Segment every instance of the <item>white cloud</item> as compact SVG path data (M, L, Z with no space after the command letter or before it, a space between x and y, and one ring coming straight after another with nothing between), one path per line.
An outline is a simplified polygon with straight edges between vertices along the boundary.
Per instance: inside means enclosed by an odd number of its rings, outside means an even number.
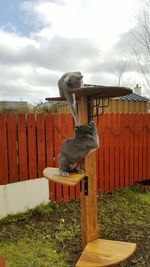
M103 44L110 41L115 42L118 35L132 27L133 23L131 19L134 11L136 0L129 0L125 1L115 0L112 1L108 0L103 1L101 0L92 0L94 1L86 0L68 0L64 1L27 1L22 4L22 8L26 13L29 21L30 16L33 21L38 21L41 25L48 26L52 29L53 34L56 35L75 38L91 38L96 40Z
M0 99L23 99L35 102L46 97L58 95L57 80L64 72L69 71L79 70L84 74L84 83L107 84L115 84L115 77L113 72L114 60L123 54L127 55L128 51L127 34L133 26L132 17L136 0L113 0L92 0L63 0L33 0L31 1L25 1L21 4L20 11L26 23L30 24L34 30L26 36L21 35L17 30L17 26L13 27L8 31L4 26L0 30L0 69L1 73L0 82ZM133 62L130 67L130 71L135 71Z

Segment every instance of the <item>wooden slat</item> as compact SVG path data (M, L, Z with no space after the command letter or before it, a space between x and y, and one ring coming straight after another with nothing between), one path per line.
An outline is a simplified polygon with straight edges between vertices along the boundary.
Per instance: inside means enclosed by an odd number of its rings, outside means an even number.
M2 113L1 115L0 113L0 184L7 184L8 182L8 163L7 146L7 136L6 127L7 119L6 114Z
M120 173L120 188L123 188L125 185L125 149L124 145L125 147L124 140L124 115L122 112L120 115L120 169L119 167Z
M9 181L10 183L15 182L17 182L19 177L18 176L18 151L17 134L17 130L16 115L13 113L9 113L7 117L8 133L8 146L9 164Z
M59 123L59 116L58 114L54 114L54 143L55 159L55 166L58 167L58 156L60 149L61 139L61 135ZM56 201L60 202L61 201L63 200L62 191L62 185L58 184L56 184Z
M97 192L101 191L100 190L99 183L100 179L99 174L99 149L97 149L96 152L96 175L97 181L96 179L97 185ZM99 117L97 116L98 117L94 117L94 120L96 124L98 135L99 135L98 129L99 125ZM99 141L100 143L100 140Z
M143 114L143 125L144 123L143 128L144 126L143 131L143 180L144 180L148 177L150 177L150 175L149 175L148 174L148 168L150 168L150 146L149 148L150 144L150 125L149 128L149 132L148 129L148 117L150 121L150 116L146 116L149 114ZM149 173L150 174L150 171Z
M37 143L38 147L37 145L38 162L38 177L42 177L43 175L43 171L46 166L45 148L45 127L44 118L44 114L40 113L36 115L37 134Z
M130 121L129 125L130 125L129 137L130 149L130 160L129 165L130 171L129 175L130 179L130 184L132 185L134 181L134 163L133 165L134 161L134 114L130 114L130 118L129 116Z
M69 137L73 137L73 119L71 113L70 113L68 114L67 115L67 136ZM69 190L69 196L70 200L75 199L75 188L74 187L70 187Z
M46 158L47 166L53 167L54 165L54 130L53 119L53 115L51 114L46 114L45 119L45 126L46 142Z
M138 151L139 147L139 134L138 136L139 130L139 115L136 113L134 116L134 133L135 131L134 138L134 181L140 180L139 179L139 174L138 176L139 170L139 149Z
M144 146L143 141L143 133L144 131L143 126L144 128L143 119L143 114L139 114L139 155L138 153L139 157L139 169L138 176L138 180L142 180L143 178L143 144Z
M54 128L53 115L51 114L46 114L45 121L45 125L46 143L46 162L47 162L46 166L53 167L54 167L55 163L54 154ZM49 197L51 201L55 201L56 199L55 183L50 181L49 184Z
M67 118L66 114L62 113L61 115L60 113L60 123L61 139L61 144L63 141L67 136L67 121L66 116ZM69 189L67 185L63 185L62 189L63 191L63 200L67 202L69 199Z
M110 189L109 183L110 179L109 175L110 171L109 164L110 159L109 150L110 146L109 145L109 131L108 126L109 128L108 124L109 126L108 122L109 123L108 119L108 115L106 112L103 117L104 121L103 123L104 127L104 149L105 147L104 152L104 169L105 177L104 182L105 188L105 192L109 192L109 187Z
M144 114L144 122L146 119L147 131L147 143L146 141L147 145L147 160L146 171L147 179L149 179L150 177L150 114ZM144 143L145 141L145 129L144 131ZM144 165L143 168L145 167ZM144 177L144 172L143 175Z
M120 179L119 175L120 161L120 141L119 143L120 139L119 141L120 129L120 117L119 113L116 113L115 116L115 188L118 189L119 189L119 177Z
M28 164L29 172L29 179L37 178L38 177L37 168L37 156L36 139L36 130L35 119L35 115L33 114L28 114L27 119L27 124L28 142L28 154L29 166Z
M19 169L20 181L27 180L28 178L28 170L27 153L27 142L26 125L26 121L25 114L18 114L18 139L19 157Z
M115 145L114 141L115 143L114 132L114 113L111 113L110 116L110 191L114 189L115 187Z
M130 150L129 135L130 130L129 126L130 128L129 121L130 115L128 113L124 114L125 116L124 122L125 124L125 186L128 186L129 185L129 181L130 177L129 178L130 173L129 175L130 158Z
M104 132L103 134L104 130L103 119L103 115L100 115L99 118L99 126L98 128L100 141L99 156L99 176L100 180L99 182L100 192L104 192Z

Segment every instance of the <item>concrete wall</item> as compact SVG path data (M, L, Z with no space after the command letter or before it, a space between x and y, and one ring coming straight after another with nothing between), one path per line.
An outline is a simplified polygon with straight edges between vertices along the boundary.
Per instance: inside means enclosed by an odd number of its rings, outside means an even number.
M0 218L5 216L9 214L14 214L19 212L23 212L29 209L33 208L42 203L46 203L45 204L49 202L49 190L48 181L44 178L39 178L41 179L37 179L31 180L5 185L0 186Z

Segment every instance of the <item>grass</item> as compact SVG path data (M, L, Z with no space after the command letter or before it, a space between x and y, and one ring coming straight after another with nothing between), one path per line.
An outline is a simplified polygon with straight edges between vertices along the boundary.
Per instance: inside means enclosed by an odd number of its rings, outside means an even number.
M45 206L42 205L25 213L19 214L12 216L8 216L0 221L0 255L5 257L6 267L39 267L43 266L52 267L73 267L75 264L81 253L80 211L79 201L75 201L68 203L51 203ZM137 243L137 250L133 257L124 263L118 265L127 267L136 266L140 267L145 266L150 266L150 193L140 191L133 187L118 191L114 191L110 194L101 194L98 198L98 214L99 236L100 238L117 240Z

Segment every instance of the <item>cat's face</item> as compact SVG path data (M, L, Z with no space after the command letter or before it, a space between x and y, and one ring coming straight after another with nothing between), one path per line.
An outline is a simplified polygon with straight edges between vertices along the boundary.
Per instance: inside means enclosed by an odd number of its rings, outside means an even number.
M75 127L75 136L82 136L86 134L88 134L92 135L93 129L93 127L89 124L87 125L80 125Z
M64 80L69 87L74 88L80 88L83 84L83 79L82 81L83 77L84 76L80 75L75 74L77 75L72 74L70 75Z

